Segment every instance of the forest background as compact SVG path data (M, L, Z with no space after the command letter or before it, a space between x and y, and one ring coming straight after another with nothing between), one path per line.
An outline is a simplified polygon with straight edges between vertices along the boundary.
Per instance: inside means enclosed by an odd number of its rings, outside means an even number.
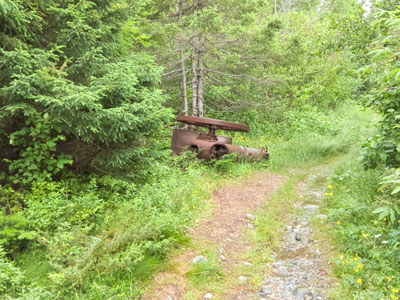
M346 107L358 105L373 109L381 118L373 135L363 141L363 157L334 178L338 186L351 183L362 189L362 178L369 178L367 194L360 198L345 192L330 204L330 220L348 218L347 223L338 229L337 239L342 241L346 255L361 254L369 267L371 281L358 291L359 299L388 296L396 281L400 284L399 225L400 166L399 36L400 10L395 1L377 1L368 14L356 0L248 0L244 1L222 0L116 0L112 1L94 0L0 0L0 142L2 147L0 165L0 293L6 299L47 299L51 298L122 299L139 297L145 289L148 278L161 267L171 251L185 242L187 229L199 216L217 182L259 169L281 169L350 151L354 137L345 133ZM250 135L234 134L243 146L270 146L272 159L269 164L236 162L231 158L209 163L195 161L191 156L171 157L170 139L176 115L195 115L246 123L252 128ZM354 234L361 231L366 234L386 234L388 242L374 247ZM338 276L343 279L342 288L352 290L358 277L345 268L339 269Z

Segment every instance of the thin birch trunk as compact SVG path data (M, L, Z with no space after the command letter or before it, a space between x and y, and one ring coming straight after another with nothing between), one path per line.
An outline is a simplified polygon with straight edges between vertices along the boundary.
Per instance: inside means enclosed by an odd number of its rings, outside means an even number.
M193 46L192 57L191 55L192 63L192 107L192 116L197 116L197 83L196 58L196 48L197 47Z
M187 81L185 63L184 51L183 50L182 32L180 32L179 35L179 39L180 57L181 61L182 81L182 89L184 101L184 115L188 117L188 108L187 87ZM179 0L179 23L182 24L182 22L183 0Z
M200 46L198 52L198 72L199 70L198 79L198 95L197 95L199 115L200 117L204 117L204 110L203 83L203 79L204 81L203 72L203 65L204 45L204 39L203 35L200 39Z

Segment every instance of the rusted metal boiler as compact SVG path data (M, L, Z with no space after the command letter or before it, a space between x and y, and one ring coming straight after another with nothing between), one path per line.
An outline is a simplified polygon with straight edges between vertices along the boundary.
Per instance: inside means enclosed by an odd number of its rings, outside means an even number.
M248 148L238 145L232 145L232 137L218 136L216 134L216 130L236 131L243 132L249 132L250 128L246 125L236 123L213 119L189 116L179 116L176 121L183 123L196 126L205 127L209 129L208 133L204 132L178 128L174 129L172 140L172 149L174 154L179 155L184 151L189 150L195 152L199 158L208 160L215 159L221 159L222 156L226 154L237 153L238 157L253 160L269 159L269 154L266 147L261 149Z

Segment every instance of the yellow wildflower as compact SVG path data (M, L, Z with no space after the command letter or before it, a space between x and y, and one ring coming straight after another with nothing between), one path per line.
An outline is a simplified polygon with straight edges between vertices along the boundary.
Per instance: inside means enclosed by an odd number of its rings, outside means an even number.
M358 273L359 271L358 267L357 269L356 267L355 272Z
M387 218L385 217L384 216L383 221L387 221Z
M357 283L361 284L362 283L362 279L360 278L358 278L357 281Z
M327 194L331 197L333 196L333 193L331 192Z
M357 268L363 268L363 267L362 263L358 263L357 266Z
M196 190L193 192L196 194L198 194L198 191Z
M341 223L342 222L338 221L337 220L336 225L340 225Z
M395 293L399 293L399 289L393 288L392 287L392 292Z
M358 255L357 257L356 255L354 258L354 261L358 261L359 259Z
M329 185L328 186L329 189L333 189L333 187L331 184Z
M368 234L362 233L362 237L365 238L367 238L371 235L369 234Z
M386 277L387 280L390 281L392 280L391 277Z

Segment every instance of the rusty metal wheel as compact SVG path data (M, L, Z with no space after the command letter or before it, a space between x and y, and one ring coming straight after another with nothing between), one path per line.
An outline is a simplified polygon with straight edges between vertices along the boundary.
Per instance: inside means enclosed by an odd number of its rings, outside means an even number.
M187 124L199 126L217 130L237 131L242 132L249 132L250 128L246 125L230 122L220 120L205 118L190 116L178 116L177 121Z

